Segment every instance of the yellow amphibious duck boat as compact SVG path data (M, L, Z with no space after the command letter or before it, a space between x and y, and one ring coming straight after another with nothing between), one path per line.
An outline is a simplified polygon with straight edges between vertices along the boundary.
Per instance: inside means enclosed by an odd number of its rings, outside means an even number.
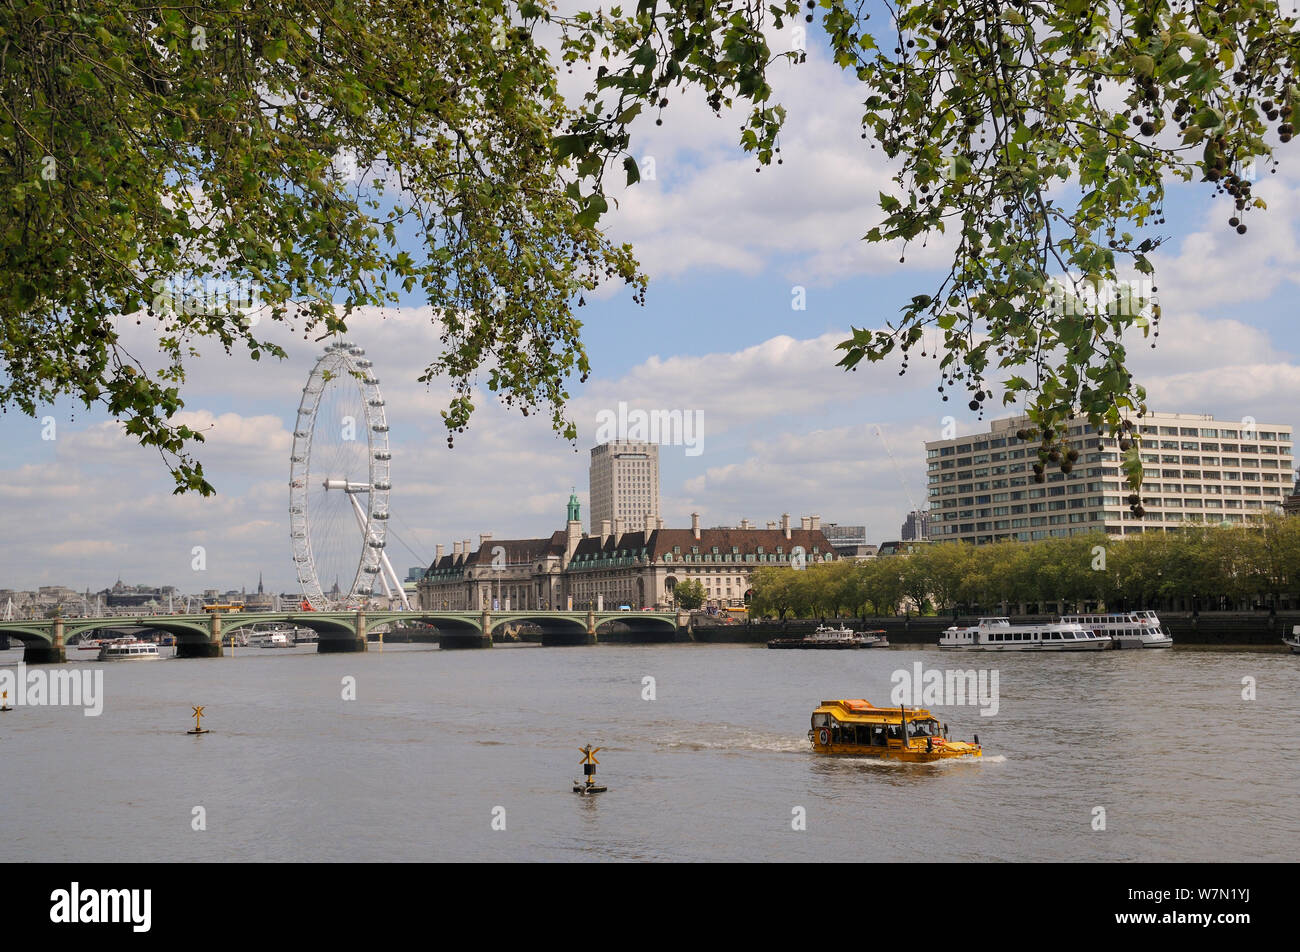
M974 743L949 740L947 728L927 710L918 708L878 708L863 699L824 700L812 715L812 728L807 734L816 754L871 756L908 762L927 762L960 757L980 757L983 753L976 734Z

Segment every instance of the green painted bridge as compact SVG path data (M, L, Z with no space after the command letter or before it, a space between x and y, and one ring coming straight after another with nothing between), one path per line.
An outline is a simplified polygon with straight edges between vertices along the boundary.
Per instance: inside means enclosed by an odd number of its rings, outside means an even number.
M100 629L142 628L175 636L178 657L220 657L224 636L240 629L273 623L309 628L317 633L318 652L366 651L368 633L391 627L394 623L424 622L436 627L441 648L490 647L494 631L509 624L534 623L543 630L543 644L597 644L600 628L619 621L644 632L656 632L672 638L689 630L689 613L670 611L427 611L362 611L358 610L141 615L88 618L70 617L0 622L0 632L24 643L24 662L33 663L66 662L66 644Z

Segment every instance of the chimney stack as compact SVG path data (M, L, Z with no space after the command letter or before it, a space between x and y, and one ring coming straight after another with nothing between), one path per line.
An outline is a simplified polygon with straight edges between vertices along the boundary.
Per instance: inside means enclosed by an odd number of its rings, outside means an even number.
M480 548L483 548L486 544L486 543L492 539L492 533L480 533Z
M811 521L810 528L814 531L821 531L821 520L819 514L815 514L810 517Z
M644 532L647 537L654 529L654 517L651 513L646 513L644 519Z
M790 515L787 513L783 513L781 521L781 528L787 541L791 538L791 530Z
M701 537L700 526L699 521L700 517L698 512L694 512L692 515L692 531L694 538L698 541Z
M809 531L811 528L811 517L807 516L801 516L801 529L804 531Z
M458 542L453 542L453 558L458 558L461 554L461 543L457 541Z
M663 529L664 527L663 518L656 516L655 521L655 529ZM1300 480L1297 481L1300 483Z
M767 530L775 530L777 527L777 522L769 520L767 523Z
M622 517L615 517L613 521L613 531L615 543L616 545L623 534L623 521Z
M442 561L444 553L444 544L437 544L436 547L435 565Z
M471 538L467 538L463 540L462 547L463 553L467 561L471 551Z
M601 520L601 540L602 548L611 535L611 520Z

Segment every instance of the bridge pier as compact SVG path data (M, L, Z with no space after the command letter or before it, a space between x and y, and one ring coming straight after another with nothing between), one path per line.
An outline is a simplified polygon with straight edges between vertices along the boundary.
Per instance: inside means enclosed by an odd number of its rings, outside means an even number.
M597 632L597 628L594 610L588 608L587 621L586 645L594 645L598 643Z
M220 642L204 641L183 641L178 638L176 642L175 653L175 658L214 658L223 656L223 648Z
M47 646L32 644L25 645L23 661L27 664L61 663L66 661L66 647L64 641L64 623L62 618L56 616L53 620L53 628L51 644Z
M212 611L209 618L209 637L207 641L181 640L180 636L176 637L175 658L211 658L223 656L222 635L222 625L220 612Z
M351 637L339 638L327 638L318 636L317 645L317 653L349 653L366 652L368 648L365 612L359 609L354 616L354 631Z

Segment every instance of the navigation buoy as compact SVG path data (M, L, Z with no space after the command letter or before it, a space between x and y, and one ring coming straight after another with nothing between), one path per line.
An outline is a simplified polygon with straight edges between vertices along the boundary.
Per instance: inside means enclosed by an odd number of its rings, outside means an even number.
M203 734L209 732L207 729L201 727L201 718L205 708L202 706L193 706L192 710L196 722L195 727L186 732L187 734L194 735Z
M595 769L599 762L594 755L603 748L593 748L589 744L579 750L585 754L582 763L584 770L584 781L574 780L573 792L583 795L588 795L607 791L606 786L596 784L594 777Z

